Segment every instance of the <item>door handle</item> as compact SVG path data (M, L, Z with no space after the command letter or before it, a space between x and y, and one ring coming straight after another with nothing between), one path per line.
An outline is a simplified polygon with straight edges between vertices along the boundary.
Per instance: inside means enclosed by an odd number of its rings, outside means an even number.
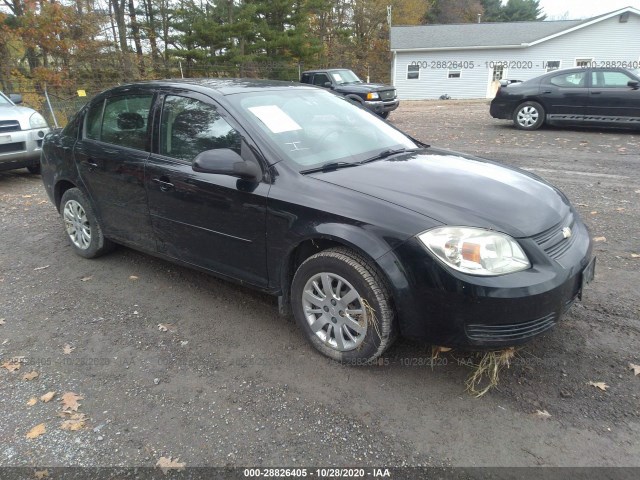
M171 183L167 177L162 177L158 178L154 178L152 181L155 183L159 184L160 188L161 191L165 192L174 188L174 184Z
M594 95L598 94L600 94L603 92L599 91L593 91L590 93Z
M98 164L93 159L89 158L88 160L87 158L88 169L90 172L95 170L98 166Z
M542 94L550 94L553 92L550 90L545 90L547 91L543 91Z

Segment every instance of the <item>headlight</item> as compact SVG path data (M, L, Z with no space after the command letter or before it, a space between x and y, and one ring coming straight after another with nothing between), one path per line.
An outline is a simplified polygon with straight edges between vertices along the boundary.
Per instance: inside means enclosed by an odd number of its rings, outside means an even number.
M466 227L442 227L433 229L418 235L423 244L440 260L449 266L459 271L469 274L487 276L507 274L527 269L531 266L527 257L517 242L510 236L496 232L478 228Z
M36 112L30 116L29 123L31 128L44 128L48 127L47 121L45 119L42 115Z
M367 100L376 100L380 98L378 93L376 92L371 92L367 94Z

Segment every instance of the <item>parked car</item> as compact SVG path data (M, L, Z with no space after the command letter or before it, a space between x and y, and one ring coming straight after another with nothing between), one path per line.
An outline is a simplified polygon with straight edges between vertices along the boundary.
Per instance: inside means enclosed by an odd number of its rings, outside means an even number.
M517 128L525 130L536 130L544 124L559 125L577 125L634 128L640 128L640 78L636 72L621 68L575 68L573 69L559 70L519 83L512 83L500 87L491 103L490 112L492 117L502 119L512 119Z
M325 69L323 70L312 70L303 72L301 76L301 83L309 84L330 89L362 105L383 118L387 118L389 114L399 106L396 90L393 86L382 84L366 83L359 79L355 73L348 69Z
M369 362L383 353L398 334L448 346L496 347L523 343L554 326L594 275L591 238L579 215L561 192L531 173L489 161L427 146L339 96L314 87L278 82L193 79L181 81L158 81L120 86L97 96L61 131L49 134L45 140L41 174L47 193L61 215L72 249L81 257L94 258L110 250L115 242L279 296L281 311L290 309L310 344L327 356L344 362Z
M46 121L42 115L30 108L16 105L22 103L22 97L18 95L7 96L0 91L0 171L26 167L32 173L40 173L39 161L44 137L50 130Z

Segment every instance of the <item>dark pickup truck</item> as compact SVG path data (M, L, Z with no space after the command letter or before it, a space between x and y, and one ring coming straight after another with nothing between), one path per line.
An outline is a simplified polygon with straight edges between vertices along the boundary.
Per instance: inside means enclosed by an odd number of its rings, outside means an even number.
M396 109L400 105L396 94L396 90L393 86L381 84L366 83L359 79L355 73L347 69L325 69L321 70L312 70L303 72L301 76L301 82L321 87L328 88L352 100L360 103L383 118L387 118L390 112Z

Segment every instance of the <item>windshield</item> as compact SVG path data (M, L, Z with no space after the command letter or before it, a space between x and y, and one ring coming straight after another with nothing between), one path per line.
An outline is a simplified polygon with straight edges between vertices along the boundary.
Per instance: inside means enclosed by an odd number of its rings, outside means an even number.
M0 93L0 106L4 106L13 105L4 94Z
M242 112L244 117L265 134L283 158L299 170L303 170L320 166L330 162L340 162L357 163L390 149L415 149L419 146L405 135L374 115L354 105L343 98L323 90L309 89L293 89L289 90L275 90L245 94L231 95L226 98Z
M359 83L363 83L357 76L355 73L350 70L339 70L337 71L330 71L329 73L333 78L334 81L339 85Z

